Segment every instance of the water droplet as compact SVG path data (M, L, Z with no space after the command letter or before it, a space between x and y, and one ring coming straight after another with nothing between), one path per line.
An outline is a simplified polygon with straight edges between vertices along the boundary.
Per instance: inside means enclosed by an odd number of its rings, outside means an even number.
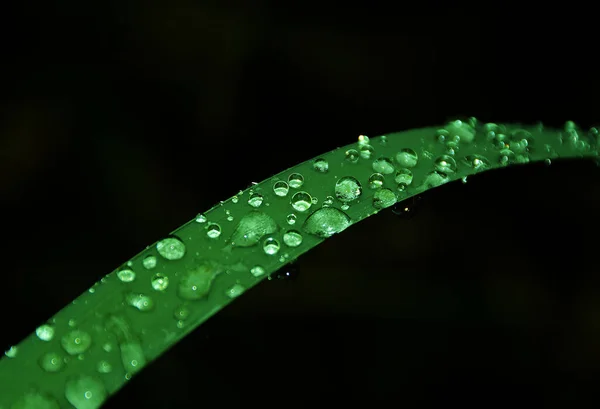
M369 187L372 189L378 189L382 187L385 179L383 175L379 173L375 173L370 176L368 181L369 183Z
M346 176L341 178L336 182L335 189L335 194L338 199L343 202L350 202L359 198L362 193L362 188L358 180L351 176Z
M473 155L469 155L464 158L464 160L467 165L468 166L477 171L482 171L490 167L490 163L488 159L485 157L480 155L474 154Z
M436 170L428 173L425 178L424 185L427 188L433 188L439 186L448 182L450 178L444 173Z
M119 280L125 283L133 282L135 280L136 276L135 272L132 269L126 268L117 272L117 276Z
M287 182L283 181L276 181L273 186L273 190L276 195L280 197L284 197L288 194L289 190L289 186Z
M234 204L237 204L239 200L238 196L233 196L231 200Z
M289 214L286 216L286 220L289 225L294 225L296 223L297 217L295 214Z
M375 172L380 173L384 175L391 174L395 171L395 167L390 159L385 157L383 157L376 159L372 164L372 168Z
M292 247L297 247L302 243L303 239L301 233L295 230L288 230L283 236L283 241L287 246Z
M125 342L119 344L121 355L121 359L124 368L126 372L132 375L140 371L146 364L146 358L141 345L135 338L133 340L129 340Z
M151 311L154 307L154 302L151 297L140 293L129 293L125 296L125 300L127 304L137 309L142 312L146 312Z
M215 223L209 223L206 227L206 236L212 239L217 239L221 234L221 228L219 224Z
M302 186L304 182L304 178L301 174L297 173L291 173L288 178L288 182L289 186L296 189L301 187Z
M370 159L373 154L375 153L375 149L370 145L369 144L365 144L365 145L360 146L360 154L361 158L366 159Z
M45 354L40 358L39 363L40 366L44 371L53 373L62 370L64 367L64 361L63 357L59 354L55 352L50 352Z
M222 272L223 270L221 266L215 262L211 261L204 261L199 264L186 271L180 280L178 288L178 294L182 299L189 300L197 300L207 295L216 276Z
M451 156L447 155L440 155L434 162L434 166L436 171L448 174L456 172L457 167L456 162Z
M273 255L277 254L280 248L280 243L275 238L269 237L263 242L263 249L266 255Z
M151 281L151 285L154 290L159 291L163 291L167 289L169 282L169 278L165 275L160 273L156 273L152 278Z
M155 268L157 264L157 258L153 255L147 255L147 256L143 258L142 263L143 267L149 270Z
M252 267L250 271L253 276L255 277L259 277L265 274L265 270L262 266L258 265Z
M57 401L51 397L41 392L37 391L32 391L25 394L12 405L9 409L61 409Z
M99 361L96 367L97 371L100 373L108 374L108 373L112 372L112 366L109 362L105 360L100 360L102 361Z
M461 142L470 143L474 140L476 132L474 128L468 123L460 120L456 120L449 123L445 128L449 132L451 136L458 136Z
M386 144L387 146L387 137L386 135L382 135L380 139L380 144L385 146Z
M231 214L231 211L230 210L226 210L225 213L227 216L227 221L229 221L230 222L234 220L234 218Z
M90 334L82 330L73 330L63 336L61 340L61 344L64 350L70 355L76 355L84 353L90 346L92 342L92 339Z
M292 207L299 212L303 212L307 210L311 207L312 201L310 194L304 191L296 192L292 197L291 202Z
M345 160L350 163L354 164L358 162L359 158L359 152L355 149L348 149L345 153Z
M159 254L164 258L168 260L178 260L182 258L185 254L186 249L185 245L179 238L175 237L168 237L161 240L156 244L156 248Z
M306 220L303 225L303 230L307 233L320 237L325 238L329 237L344 230L351 225L351 220L349 216L342 211L334 207L323 207L311 214Z
M205 223L207 221L207 217L203 214L198 214L195 219L196 222L199 223Z
M258 243L263 236L274 233L278 230L277 224L273 218L265 213L260 211L253 210L240 219L240 220L230 239L232 246L241 247L249 247Z
M409 168L415 167L418 162L418 157L417 153L413 150L409 148L404 148L396 154L395 158L397 163L402 167Z
M395 177L394 181L398 184L409 185L412 183L413 177L412 171L406 168L400 168L396 173Z
M109 342L107 342L102 345L102 349L106 352L111 352L113 349L113 345Z
M68 325L69 327L73 328L77 325L77 321L75 319L71 318L70 320L69 318Z
M262 195L258 193L254 192L256 193L251 193L249 197L248 204L253 207L256 208L260 207L262 204L264 199Z
M376 191L373 197L373 206L378 209L381 209L389 207L393 205L397 202L397 198L395 194L391 189L383 188Z
M313 165L313 169L314 169L318 172L322 173L326 173L328 171L329 167L328 161L323 158L318 158L314 161Z
M327 196L323 202L322 206L324 207L328 207L332 206L334 202L334 198L331 196Z
M86 375L82 375L69 379L65 385L65 398L77 409L93 409L100 408L107 398L108 395L103 383L98 379L94 377Z
M236 284L226 290L226 295L231 298L235 298L242 294L245 290L245 286L244 288L241 284Z
M363 135L362 134L358 136L358 143L357 141L358 146L363 146L369 144L370 140L369 136Z
M500 157L499 155L498 163L503 166L506 166L515 162L516 158L514 152L509 149L502 149L500 152Z
M190 308L185 304L180 304L174 311L174 316L176 320L185 320L190 316L191 312Z
M43 341L50 341L52 340L54 336L55 330L51 325L45 324L43 325L42 325L36 329L36 334L39 339Z

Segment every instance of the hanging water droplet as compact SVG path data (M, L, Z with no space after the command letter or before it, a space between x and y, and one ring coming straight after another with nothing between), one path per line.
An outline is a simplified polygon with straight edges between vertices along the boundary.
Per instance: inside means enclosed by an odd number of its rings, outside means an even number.
M168 276L165 275L160 273L156 273L152 278L151 281L151 285L154 290L159 291L163 291L167 289L169 284L169 280Z
M355 149L348 149L345 153L345 158L346 162L354 164L358 162L359 158L359 152Z
M409 168L415 167L418 162L418 156L416 152L412 149L408 148L404 148L396 154L395 158L397 163L402 167Z
M266 255L273 255L277 254L280 248L280 243L275 238L271 237L268 237L263 243L263 249Z
M81 330L73 330L61 337L61 344L64 350L70 355L78 355L84 353L90 347L92 342L92 338L90 334L85 331Z
M322 207L310 215L305 221L302 228L305 232L319 237L326 238L331 236L344 230L351 225L351 220L349 216L342 211L334 207Z
M400 168L396 173L395 177L394 181L398 184L409 185L412 183L413 177L412 171L406 168Z
M362 193L362 188L360 182L355 178L351 176L346 176L341 178L336 182L335 189L335 194L338 199L343 202L350 202L359 198Z
M312 199L309 193L301 191L296 193L292 196L291 203L292 207L299 212L303 212L307 210L311 207L312 203Z
M447 155L442 155L435 159L434 164L434 168L439 172L443 173L448 174L456 172L457 167L456 162L451 156Z
M323 202L322 206L324 207L328 207L332 206L334 202L334 198L331 196L327 196Z
M276 195L280 197L284 197L288 194L289 190L289 186L287 182L283 181L276 181L273 186L273 190Z
M230 239L231 245L237 247L249 247L258 243L263 236L274 233L278 230L277 224L273 218L265 213L260 211L253 210L240 219L240 220Z
M304 182L304 178L301 174L297 173L293 173L289 175L288 180L288 185L291 187L296 189L301 187L302 186Z
M215 223L209 223L206 227L206 231L207 237L211 238L212 239L217 239L221 234L221 228L219 224Z
M100 373L107 374L112 372L112 366L109 362L105 360L100 360L102 361L99 361L96 367L97 371Z
M297 217L295 214L289 214L286 216L286 220L289 225L294 225L296 223Z
M385 179L383 175L379 173L375 173L371 175L370 176L368 181L369 183L369 187L372 189L378 189L382 187Z
M207 261L203 261L186 271L181 278L178 287L178 294L182 299L189 300L197 300L207 295L209 292L213 282L217 275L223 272L223 268L215 262L209 260Z
M265 274L265 270L262 266L258 265L252 267L250 271L253 276L255 277L259 277Z
M253 207L256 208L260 207L262 204L264 199L262 195L258 193L251 193L249 197L248 204Z
M155 268L157 264L157 258L153 255L147 255L142 261L142 263L143 267L149 270Z
M490 167L490 163L488 159L482 155L472 154L474 155L469 155L464 158L464 160L467 165L468 166L476 171L482 171Z
M129 293L125 296L125 300L127 304L137 309L142 312L146 312L151 311L154 307L154 302L151 297L144 294L138 293Z
M389 207L393 205L397 202L397 198L395 194L391 189L383 188L376 191L373 197L373 206L377 209L381 209Z
M242 294L245 290L245 286L244 288L241 284L236 284L226 290L226 295L231 298L235 298Z
M47 324L43 325L42 325L36 329L36 334L39 339L47 342L52 340L54 336L55 332L55 330L53 326Z
M156 244L156 248L159 254L164 258L168 260L178 260L182 258L185 254L186 249L185 245L178 237L172 236L161 240Z
M39 360L39 365L44 371L53 373L58 372L64 368L64 360L63 356L55 352L48 352L42 356Z
M292 247L297 247L302 243L303 239L301 233L296 230L288 230L283 236L283 241L287 246Z
M135 280L136 276L135 272L131 269L127 268L125 269L120 270L117 272L117 276L119 280L125 283L133 282Z
M188 319L191 313L191 311L189 307L185 304L181 304L175 309L173 314L175 319L178 320L184 320Z
M313 169L317 171L317 172L324 173L328 172L329 166L328 161L323 158L318 158L314 161L313 165Z
M381 157L372 162L372 167L373 171L385 175L394 173L395 169L395 168L392 162L389 158L383 157Z
M199 223L205 223L207 220L206 216L203 214L198 214L195 219L196 222Z
M375 149L370 145L369 144L365 144L365 145L360 146L360 157L364 159L370 159L374 154L375 153Z

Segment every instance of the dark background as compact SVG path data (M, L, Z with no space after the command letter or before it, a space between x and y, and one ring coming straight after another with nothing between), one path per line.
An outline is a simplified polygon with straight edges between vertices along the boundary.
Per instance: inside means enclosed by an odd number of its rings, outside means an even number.
M355 140L360 133L372 136L416 127L437 125L458 116L474 116L485 122L542 122L553 127L572 119L585 128L598 123L600 85L593 27L565 10L556 18L516 15L514 3L486 3L486 10L456 3L426 1L392 8L324 7L322 3L303 2L303 7L263 2L124 2L64 2L43 5L20 2L19 9L3 13L0 130L0 204L3 237L0 305L3 317L2 345L9 347L120 263L213 204L289 166ZM578 405L594 396L600 377L600 292L597 262L598 205L600 201L600 171L594 163L554 161L551 166L533 165L492 172L424 194L412 218L396 217L390 210L359 224L308 253L292 266L295 279L267 281L234 303L145 370L106 406L117 408L133 402L141 407L181 408L205 406L359 404L377 407L392 403L418 407L433 403L487 405L495 402Z

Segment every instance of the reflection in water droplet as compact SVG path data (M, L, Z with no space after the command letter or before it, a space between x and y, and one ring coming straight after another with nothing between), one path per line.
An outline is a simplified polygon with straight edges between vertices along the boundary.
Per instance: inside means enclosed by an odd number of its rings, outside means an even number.
M131 269L127 268L121 270L117 272L117 276L119 280L125 283L133 282L135 280L136 276L135 272Z
M318 158L314 161L313 165L313 169L321 173L325 173L329 170L329 165L327 161L323 158Z
M396 173L395 179L394 179L397 184L409 185L412 183L413 177L412 171L406 168L400 168Z
M265 240L263 244L263 249L266 255L273 255L277 254L280 249L280 243L274 238L270 237L266 239Z
M345 153L345 160L350 163L357 163L359 159L359 152L355 149L348 149Z
M185 254L186 249L185 245L181 240L176 237L168 237L161 240L156 244L156 248L159 254L164 258L168 260L177 260L182 258Z
M384 175L391 174L395 171L395 168L392 162L389 158L382 157L373 161L372 166L373 171L380 173Z
M311 207L312 203L312 199L309 193L301 191L296 193L292 196L291 203L292 207L299 212L303 212L307 210Z
M153 255L149 255L145 257L144 258L142 262L143 267L149 270L155 268L157 264L157 258Z
M64 350L70 355L78 355L87 351L93 341L90 334L82 330L73 330L61 337L61 344Z
M307 218L302 227L305 232L319 237L326 238L331 236L344 230L351 225L351 220L349 216L342 211L334 207L323 207L314 212Z
M397 202L397 198L394 192L387 188L383 188L376 191L373 197L373 205L376 209L380 209L389 207L393 205Z
M40 358L39 363L40 366L44 371L53 373L62 370L64 367L64 360L63 356L55 352L50 352L45 354Z
M294 225L297 219L297 216L294 214L289 214L286 216L286 220L288 224L293 225Z
M412 168L416 166L418 162L418 157L417 153L413 150L409 148L404 148L396 154L395 158L397 163L402 167L408 168Z
M302 243L303 239L301 233L296 230L288 230L283 236L283 240L286 245L290 247L297 247Z
M274 233L278 230L278 225L272 217L262 211L253 210L240 219L230 239L231 245L237 247L249 247L258 243L263 236Z
M273 186L273 190L276 195L280 197L284 197L288 194L289 190L289 186L287 182L283 181L276 181Z
M100 408L107 398L108 396L107 392L103 383L95 377L84 375L78 376L68 380L65 385L65 398L77 409L95 409Z
M248 204L253 207L256 208L260 207L262 204L264 199L262 195L258 193L254 192L256 193L251 193L249 197Z
M335 189L335 194L338 199L343 202L350 202L355 200L361 196L362 192L362 188L360 182L355 178L351 176L346 176L341 178L336 182Z
M151 311L154 307L154 301L149 296L139 293L129 293L125 296L125 300L127 304L137 309L142 312L146 312Z
M258 265L252 267L250 271L253 276L255 277L259 277L265 274L265 270L262 266Z
M245 290L245 286L244 288L241 284L236 284L226 290L226 295L231 298L235 298L242 294Z
M160 273L156 273L152 278L151 281L151 285L154 290L159 291L163 291L167 289L169 282L169 278L165 275Z
M53 339L55 331L54 327L50 325L46 324L42 325L36 329L36 334L39 339L43 341L50 341Z
M180 280L178 288L178 294L182 299L189 300L197 300L205 296L209 293L212 283L216 276L222 272L223 268L215 262L211 261L204 261L186 271Z
M383 175L379 173L373 173L369 178L369 187L372 189L378 189L382 187L385 179Z
M302 186L304 182L304 178L301 174L297 173L291 173L288 178L288 182L289 186L296 189L301 187Z
M221 234L221 228L219 224L215 223L209 223L206 227L206 236L212 239L217 239Z

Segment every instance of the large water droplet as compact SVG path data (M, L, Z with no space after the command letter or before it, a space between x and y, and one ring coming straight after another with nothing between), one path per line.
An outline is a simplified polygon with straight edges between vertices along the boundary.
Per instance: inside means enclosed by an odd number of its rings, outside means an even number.
M73 330L61 337L61 344L64 350L70 355L78 355L87 351L90 346L92 342L92 338L90 334L82 330Z
M382 157L373 161L372 166L373 171L380 173L384 175L391 174L395 171L395 168L392 162L389 158Z
M167 289L169 284L169 280L168 276L165 275L160 273L156 273L152 278L151 281L151 285L154 290L159 291L163 291Z
M44 371L53 373L62 370L64 367L64 360L63 356L58 353L54 352L50 352L45 354L40 358L39 363L40 366Z
M10 407L10 409L60 409L58 402L53 398L41 392L37 391L33 391L25 394Z
M273 218L265 213L260 211L251 211L243 217L240 220L230 239L232 246L239 247L249 247L258 243L263 236L275 233L278 229L277 224Z
M157 258L153 255L147 255L142 261L142 263L143 267L149 270L155 268L157 264Z
M409 185L412 183L413 177L412 171L406 168L401 168L396 172L395 179L394 179L397 184Z
M261 206L264 200L263 196L260 194L255 192L250 194L248 202L249 205L255 208L257 208Z
M351 219L346 213L334 207L322 207L321 209L317 210L307 218L303 225L303 230L307 233L320 237L325 238L329 237L344 230L351 225Z
M276 195L280 197L284 197L288 194L289 190L289 186L287 182L283 181L276 181L273 186L273 190Z
M95 377L85 375L81 375L70 379L66 382L65 389L65 398L77 409L95 409L100 408L107 398L108 395L104 385L100 380Z
M362 188L360 182L355 178L351 176L346 176L341 178L336 182L335 189L335 194L338 199L343 202L350 202L359 198L362 193Z
M301 191L296 193L292 196L291 203L292 207L299 212L303 212L307 210L311 207L312 203L312 198L308 192Z
M304 182L304 176L298 173L291 173L288 178L288 182L289 186L296 189L301 187L302 186Z
M328 161L323 158L318 158L314 161L313 165L313 169L321 173L325 173L328 171L329 167Z
M209 293L212 283L216 276L222 272L223 268L215 262L211 261L204 261L186 271L180 280L178 288L178 294L182 299L189 300L197 300L205 296Z
M127 268L123 269L122 269L117 272L117 276L119 280L125 283L133 282L134 281L136 277L136 273L131 269Z
M381 209L389 207L393 205L397 202L397 198L394 192L387 188L383 188L376 191L373 197L373 206L378 209Z
M266 255L274 255L278 253L280 249L280 245L279 241L274 238L270 237L263 242L263 249Z
M142 312L146 312L151 311L154 307L154 302L151 297L140 293L129 293L125 295L125 300L127 304L137 309Z
M43 324L45 325L42 325L36 329L36 334L39 339L43 341L50 341L54 338L55 330L53 326L47 324Z
M301 233L296 230L290 230L283 234L283 241L287 246L292 247L297 247L302 243L303 239Z
M156 244L156 248L159 254L164 258L168 260L178 260L182 258L185 254L186 249L185 245L181 240L176 237L168 237L161 240Z
M418 162L418 157L417 153L413 150L409 148L405 148L398 152L395 157L396 161L401 167L410 168L415 167Z

